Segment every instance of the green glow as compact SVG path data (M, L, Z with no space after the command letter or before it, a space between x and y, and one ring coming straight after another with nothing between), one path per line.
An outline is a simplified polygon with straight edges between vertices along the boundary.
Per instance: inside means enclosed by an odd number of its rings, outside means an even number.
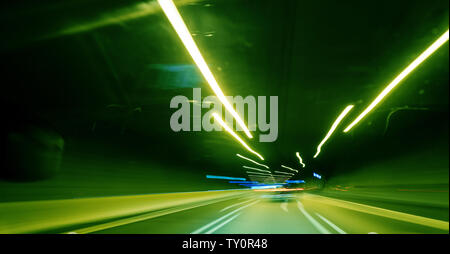
M237 156L241 158L249 161L257 165L264 167L268 169L271 169L266 165L262 164L250 159L239 154L236 154Z
M332 135L339 124L348 113L354 106L355 105L348 105L344 110L338 117L333 124L331 128L325 137L318 146L316 154L312 157L316 158L320 153L321 151L321 148L325 143L331 136Z
M247 150L256 155L262 160L264 160L264 159L261 155L250 148L235 132L225 123L217 113L214 113L212 114L215 120L229 133L244 146Z
M184 45L196 64L203 76L218 98L225 107L232 115L236 120L236 121L242 128L248 137L253 138L249 130L243 121L233 107L226 98L223 92L219 86L217 82L203 57L193 39L187 27L172 0L158 0L158 2L167 17L180 38Z
M382 101L382 99L386 96L405 78L418 66L423 62L446 42L449 40L449 30L448 30L427 49L418 57L405 69L385 88L366 109L350 124L345 128L344 132L348 132L359 122Z
M245 166L242 167L244 168L254 170L256 170L262 172L269 173L270 175L271 171L259 169L257 168Z
M288 169L295 172L298 172L298 170L292 168L284 165L282 165L280 166L286 169Z
M300 152L296 152L296 156L298 157L299 161L299 162L302 166L303 168L307 165L304 164L302 159L299 153Z

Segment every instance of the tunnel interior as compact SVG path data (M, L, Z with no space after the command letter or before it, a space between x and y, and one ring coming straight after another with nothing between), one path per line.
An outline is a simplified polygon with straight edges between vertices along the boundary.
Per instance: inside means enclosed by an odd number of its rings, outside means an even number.
M21 0L2 5L0 18L3 37L0 43L1 60L3 165L0 175L0 202L15 202L240 189L248 188L224 179L210 179L205 175L226 176L251 180L243 166L256 166L235 155L240 154L268 165L272 170L286 171L281 165L298 169L291 178L305 181L304 188L324 196L364 202L384 202L387 207L406 204L428 216L448 221L449 162L448 157L448 43L444 44L396 87L383 101L347 134L342 131L408 64L448 29L448 1L442 1L343 1L320 1L218 0L174 0L192 36L226 96L278 97L275 141L261 143L261 123L257 122L253 139L248 139L243 131L236 132L251 147L265 157L262 162L225 131L194 130L194 126L209 110L206 97L215 95L156 1L97 0L93 1L29 1ZM169 106L176 95L189 98L189 131L173 131L170 120L177 109ZM350 104L354 106L322 148L318 157L314 158L319 144L343 109ZM201 115L195 114L195 88L201 88ZM306 167L300 166L296 151L300 153Z

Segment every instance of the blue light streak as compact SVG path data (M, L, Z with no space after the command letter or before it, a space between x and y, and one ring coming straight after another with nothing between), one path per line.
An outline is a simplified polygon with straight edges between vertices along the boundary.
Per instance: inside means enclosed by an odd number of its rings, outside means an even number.
M305 181L303 180L287 180L284 182L289 183L305 183Z
M258 184L258 182L256 181L229 181L229 183L233 183L246 184Z
M218 179L231 180L235 180L246 181L246 179L244 178L231 177L223 176L207 175L206 174L206 178L211 179Z

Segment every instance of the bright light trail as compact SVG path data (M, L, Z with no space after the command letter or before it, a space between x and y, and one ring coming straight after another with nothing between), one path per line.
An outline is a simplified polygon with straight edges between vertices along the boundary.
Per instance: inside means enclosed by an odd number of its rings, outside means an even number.
M320 153L321 151L321 148L330 137L333 133L339 124L348 113L354 106L355 105L348 105L344 110L338 117L333 124L331 128L325 137L318 146L316 154L312 157L316 158Z
M206 178L211 179L217 179L232 180L237 180L246 181L246 179L244 178L231 177L223 176L207 175L206 174Z
M319 179L323 178L320 176L322 175L316 174L318 173L313 173L313 176Z
M292 168L282 165L281 166L281 167L285 168L298 173L298 170Z
M212 114L215 120L228 132L245 147L247 150L256 155L262 160L264 160L264 158L259 154L250 148L235 132L225 123L217 113L214 113Z
M430 46L405 69L385 88L366 109L350 124L345 128L344 132L348 132L371 111L382 101L384 97L388 95L400 82L404 79L417 67L445 43L449 40L449 29L445 33Z
M172 0L157 0L160 6L180 38L184 45L196 64L203 76L218 98L225 107L233 116L249 138L253 138L249 130L243 121L233 107L226 98L223 92L219 86L207 64L200 52L191 35L187 27Z
M287 180L284 182L289 183L305 183L305 181L303 180Z
M296 156L298 157L299 161L303 168L306 166L303 162L303 161L299 153L300 152L296 152Z
M280 171L273 171L276 173L280 173L290 175L295 175L293 173L289 173Z
M266 165L262 164L250 159L239 154L235 154L239 157L242 158L251 162L257 165L264 167L268 169L271 169Z
M271 174L271 171L259 169L257 168L245 166L242 167L244 168L254 170L256 170L262 172L268 173Z
M278 188L283 186L281 185L265 185L263 186L252 186L251 189L259 190L260 189L273 189Z

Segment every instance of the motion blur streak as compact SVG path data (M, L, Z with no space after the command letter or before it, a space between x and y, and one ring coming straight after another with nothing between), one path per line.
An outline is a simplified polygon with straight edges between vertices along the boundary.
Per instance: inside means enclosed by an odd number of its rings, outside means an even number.
M207 175L206 178L211 179L217 179L232 180L239 180L244 181L247 179L243 178L232 177L224 176L219 176L211 175Z
M225 107L233 116L249 138L253 138L251 134L244 122L229 102L220 88L217 82L203 57L200 52L182 18L172 0L158 0L158 2L183 43L204 77L218 98L222 103Z
M157 13L161 10L157 2L151 1L137 4L131 7L126 8L110 13L103 13L100 17L96 19L74 24L66 25L56 33L52 33L44 38L51 38L56 37L62 35L69 35L78 33L85 32L95 29L114 24L119 24L124 22L141 18ZM198 0L179 0L175 2L179 5L184 5L196 3L200 1Z
M289 170L296 172L298 172L298 170L292 168L284 165L281 165L281 167L282 167Z
M239 157L242 158L251 162L257 165L264 167L268 169L270 169L269 166L262 164L250 159L239 154L235 154Z
M214 113L212 114L215 120L217 120L220 125L237 140L244 146L247 150L256 155L262 160L264 160L264 159L260 154L256 152L252 149L236 134L221 118L217 113Z
M244 166L243 167L243 168L255 170L262 172L269 173L270 175L271 171L261 169L252 167Z
M280 173L290 175L295 175L293 173L289 173L281 171L273 171L276 173Z
M448 30L438 39L418 57L405 69L385 88L366 109L350 124L345 128L344 132L348 132L371 111L377 106L377 104L381 102L383 98L389 94L392 90L417 67L445 43L449 40L449 30Z
M296 152L296 156L298 157L299 161L299 162L302 166L304 168L306 166L303 162L302 158L299 153L300 152Z
M319 145L318 145L316 154L314 156L315 159L320 153L321 151L321 148L325 143L331 136L339 124L348 113L354 106L355 105L348 105L338 117L333 124L331 128Z

